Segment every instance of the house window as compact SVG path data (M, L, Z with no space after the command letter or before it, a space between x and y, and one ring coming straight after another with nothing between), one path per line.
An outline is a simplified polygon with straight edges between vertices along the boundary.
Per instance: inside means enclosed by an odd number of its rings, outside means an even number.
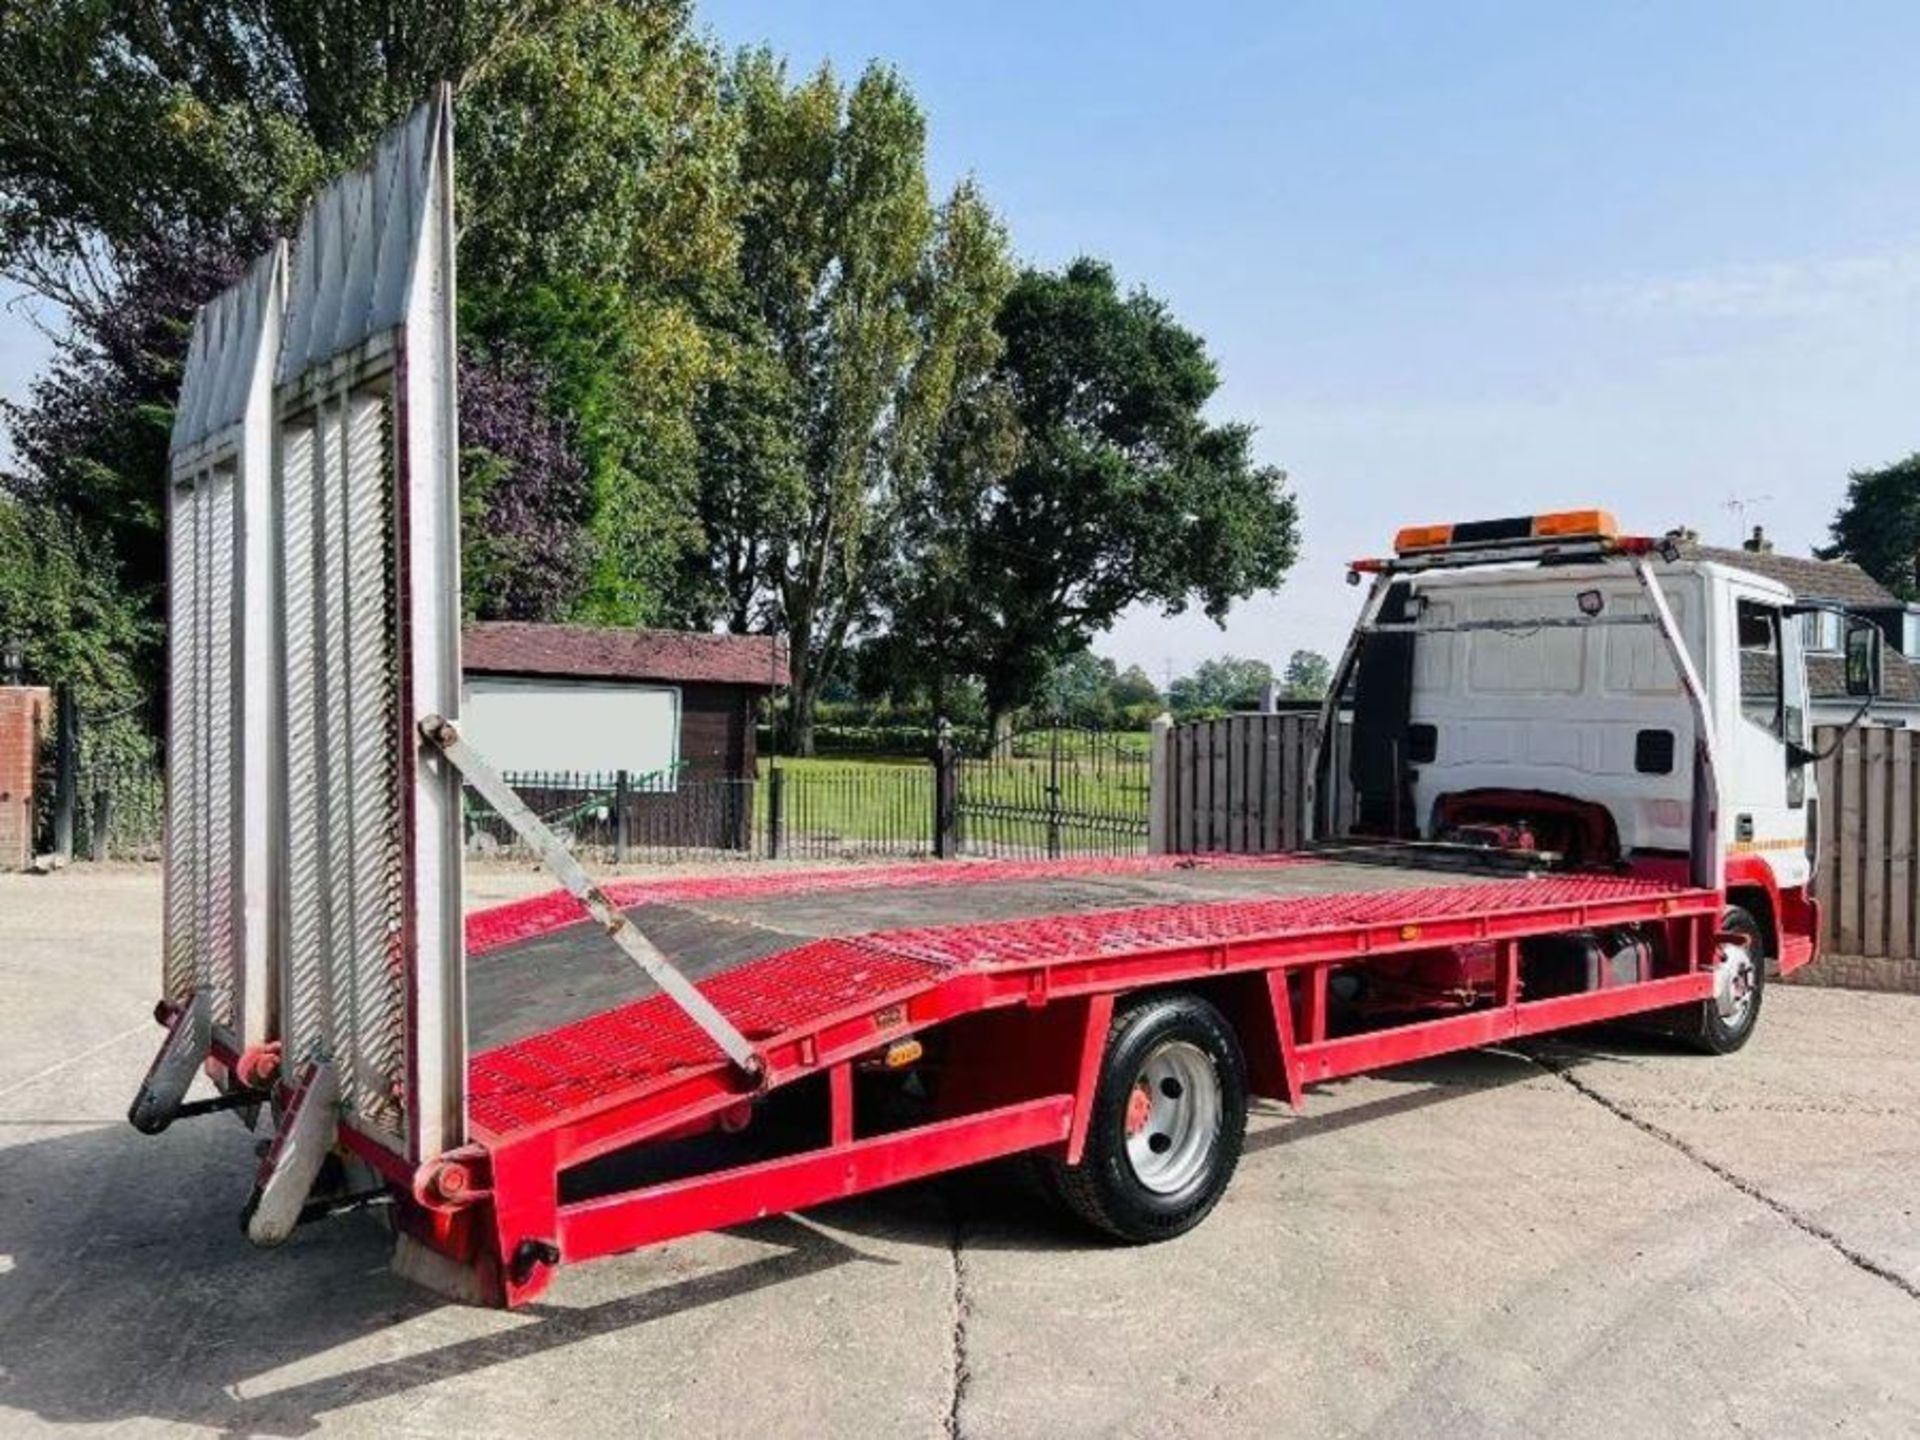
M1837 653L1842 649L1841 630L1841 616L1831 611L1812 611L1801 617L1803 651L1810 653Z
M1778 737L1784 735L1782 702L1783 698L1779 610L1743 599L1737 606L1739 680L1741 711L1746 720Z

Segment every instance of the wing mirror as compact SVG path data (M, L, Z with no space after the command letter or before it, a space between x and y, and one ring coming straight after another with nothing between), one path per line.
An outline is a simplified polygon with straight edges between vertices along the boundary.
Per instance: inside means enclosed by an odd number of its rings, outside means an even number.
M1869 700L1883 693L1883 667L1884 633L1878 625L1862 617L1849 616L1847 622L1845 652L1845 687L1849 697Z

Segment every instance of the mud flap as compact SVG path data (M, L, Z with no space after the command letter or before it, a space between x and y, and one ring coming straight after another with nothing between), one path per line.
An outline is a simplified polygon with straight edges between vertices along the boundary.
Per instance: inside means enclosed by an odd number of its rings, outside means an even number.
M212 1011L210 994L199 988L171 1017L165 1039L140 1086L128 1112L129 1123L144 1134L159 1134L177 1118L186 1094L208 1058L212 1035Z
M337 1141L338 1085L335 1069L328 1061L307 1064L282 1116L277 1133L260 1166L252 1194L241 1216L249 1240L258 1247L274 1247L286 1240L297 1225L318 1174Z

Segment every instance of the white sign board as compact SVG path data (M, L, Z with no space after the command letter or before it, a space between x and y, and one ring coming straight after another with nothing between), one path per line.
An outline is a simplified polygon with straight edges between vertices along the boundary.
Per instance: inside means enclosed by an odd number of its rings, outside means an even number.
M680 694L678 688L610 682L487 676L469 676L462 704L462 734L502 773L512 778L533 773L571 772L610 775L626 770L634 790L669 791L676 788L679 756Z

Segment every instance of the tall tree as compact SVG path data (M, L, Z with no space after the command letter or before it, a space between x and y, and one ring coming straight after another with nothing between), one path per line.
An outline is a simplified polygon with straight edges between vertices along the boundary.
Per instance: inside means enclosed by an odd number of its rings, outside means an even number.
M1161 706L1162 698L1158 688L1143 667L1136 663L1129 666L1115 678L1111 690L1114 705L1130 719L1137 722L1151 719Z
M1110 266L1083 258L1059 272L1027 271L1008 295L996 323L1004 348L992 387L974 397L982 408L1003 396L1017 432L1010 458L958 426L946 438L966 447L948 496L949 536L957 524L965 564L951 584L922 586L905 616L916 627L941 607L964 639L951 648L982 681L996 722L1035 696L1058 660L1082 648L1130 606L1145 603L1174 614L1196 602L1218 622L1237 599L1279 584L1296 555L1296 507L1279 470L1253 462L1249 426L1208 422L1203 413L1220 380L1200 338L1177 323L1163 303L1141 290L1122 295Z
M117 584L112 561L69 520L48 507L23 504L0 496L0 648L20 655L28 682L70 686L80 707L88 713L137 711L146 695L134 659L153 642L148 625Z
M1301 649L1293 652L1282 675L1282 692L1286 698L1298 700L1318 700L1324 698L1331 681L1332 666L1327 657L1316 651Z
M1821 552L1823 558L1851 560L1905 600L1920 600L1920 451L1883 468L1851 473L1846 498L1831 527L1832 546Z
M197 248L184 244L132 248L121 255L119 291L108 301L76 311L48 369L30 385L25 404L0 403L0 418L8 427L22 472L4 482L20 502L54 509L158 626L165 568L162 547L166 454L193 308L237 276L238 262L213 243Z
M715 533L711 541L734 564L727 577L729 620L748 621L757 604L787 635L792 673L787 728L796 753L810 753L814 707L852 639L875 612L883 570L898 552L901 528L929 474L938 439L968 386L991 369L998 347L992 320L1012 278L1003 230L974 186L963 182L937 211L929 199L924 160L924 118L904 83L889 69L873 65L846 91L827 67L790 86L783 63L762 50L741 56L732 74L731 95L742 122L741 176L747 195L741 226L740 291L752 313L741 343L765 345L783 377L759 376L759 398L797 420L796 481L783 496L784 514L708 503L709 518L725 514L764 527L758 541L739 530ZM737 473L710 477L710 484L733 484Z
M119 5L90 0L17 0L0 13L0 272L83 319L112 301L127 260L173 248L181 239L247 256L290 221L307 193L441 78L465 84L549 26L576 0L480 0L457 6L415 3L347 7L321 0L191 0Z
M778 620L769 593L769 580L784 526L808 504L809 492L802 458L801 427L794 374L784 365L765 325L742 304L728 307L715 331L714 360L696 410L700 476L696 502L705 552L699 558L695 583L705 614L735 634L766 627Z
M1113 689L1119 674L1113 661L1083 649L1066 657L1055 666L1047 682L1045 701L1052 717L1090 729L1110 726L1115 719Z
M693 36L688 0L543 0L547 12L523 34L508 35L461 92L458 116L464 226L461 243L463 322L472 331L529 352L551 375L550 403L573 429L588 471L589 566L569 617L614 625L677 623L705 617L696 559L704 544L697 511L703 464L699 409L705 388L724 367L723 349L706 312L734 275L742 194L738 175L739 115L723 101L726 65L711 45Z

